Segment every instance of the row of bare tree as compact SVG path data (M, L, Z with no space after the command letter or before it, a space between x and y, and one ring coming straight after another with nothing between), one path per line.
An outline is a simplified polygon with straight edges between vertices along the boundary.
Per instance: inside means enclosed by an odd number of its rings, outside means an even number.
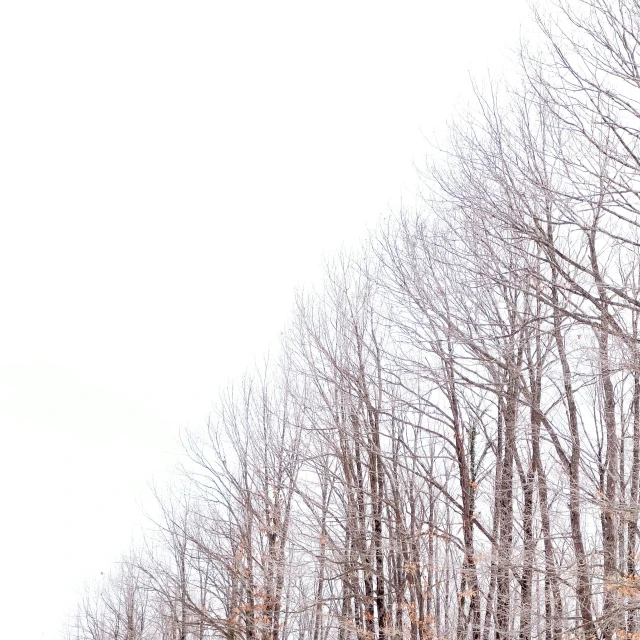
M424 211L402 211L377 232L358 255L335 261L320 294L301 295L278 359L230 390L222 399L205 432L189 436L182 479L161 502L163 515L144 546L86 596L71 623L69 637L78 640L363 640L640 638L639 512L640 506L640 2L636 0L572 0L538 22L547 43L541 54L522 51L518 83L477 93L477 105L451 129L451 137L427 173Z

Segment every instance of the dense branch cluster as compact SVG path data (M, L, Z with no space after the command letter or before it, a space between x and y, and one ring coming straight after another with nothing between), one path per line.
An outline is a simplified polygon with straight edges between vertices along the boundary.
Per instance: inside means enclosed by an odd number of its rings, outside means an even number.
M636 0L571 0L550 19L537 18L548 46L541 55L522 53L520 82L510 88L477 93L477 108L451 130L450 142L426 177L428 188L423 212L401 212L376 233L359 256L340 259L329 269L323 293L301 296L278 360L224 394L206 432L189 436L183 483L162 500L162 516L144 547L86 595L70 625L69 638L83 640L363 640L640 638L639 508L640 498L640 1Z

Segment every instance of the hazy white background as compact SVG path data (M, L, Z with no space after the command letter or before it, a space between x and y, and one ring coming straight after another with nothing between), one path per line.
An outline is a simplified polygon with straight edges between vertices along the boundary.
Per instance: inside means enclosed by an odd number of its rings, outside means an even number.
M86 580L100 574L126 549L141 520L138 504L148 501L148 484L154 477L160 484L174 458L180 428L203 425L220 386L244 370L276 340L292 306L294 286L317 279L323 256L357 241L391 207L415 201L416 174L427 148L424 137L442 129L446 119L469 94L469 74L500 68L528 14L524 0L385 2L184 2L7 0L0 7L0 571L0 636L20 640L56 639Z

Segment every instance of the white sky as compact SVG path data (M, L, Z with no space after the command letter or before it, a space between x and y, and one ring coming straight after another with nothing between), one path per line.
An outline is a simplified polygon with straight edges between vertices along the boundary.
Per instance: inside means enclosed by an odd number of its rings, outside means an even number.
M163 483L181 427L203 425L220 386L243 371L276 340L292 306L294 287L318 278L323 256L358 240L390 206L415 200L416 174L427 148L424 137L439 129L469 92L469 73L501 68L528 14L524 0L385 2L218 2L10 0L0 6L0 474L0 615L3 638L56 639L86 580L96 576L129 547L153 478Z

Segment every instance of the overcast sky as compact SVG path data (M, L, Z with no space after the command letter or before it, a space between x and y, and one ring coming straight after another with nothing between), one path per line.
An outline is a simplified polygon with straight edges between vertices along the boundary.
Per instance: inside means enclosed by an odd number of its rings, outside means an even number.
M0 16L0 428L1 563L0 606L2 637L24 640L55 639L84 586L126 551L141 522L140 506L148 502L151 479L161 484L175 458L179 429L203 426L221 385L244 371L275 342L290 313L295 286L317 281L323 257L358 242L388 209L416 201L416 166L424 164L427 141L469 96L469 73L499 72L528 15L525 0L386 2L219 2L17 0L1 3Z

